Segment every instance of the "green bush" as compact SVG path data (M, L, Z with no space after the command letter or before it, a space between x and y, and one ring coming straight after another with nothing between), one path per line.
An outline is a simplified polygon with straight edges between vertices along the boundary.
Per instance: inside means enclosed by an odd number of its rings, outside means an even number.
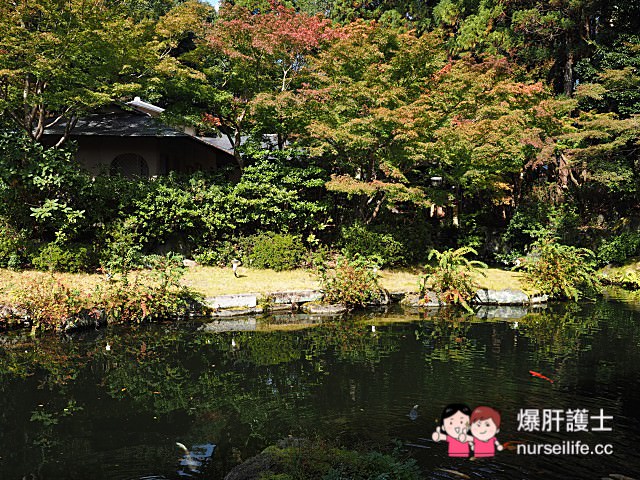
M424 295L428 289L434 291L442 302L460 305L467 310L471 310L469 302L475 293L476 288L472 274L480 269L487 268L487 264L466 258L469 253L477 255L476 251L469 246L456 249L450 249L443 252L432 250L429 255L429 260L435 258L435 265L427 265L425 274L421 280L421 290Z
M104 309L110 321L123 322L140 322L151 319L163 319L186 315L191 307L198 304L199 296L180 283L185 270L182 256L174 254L169 254L165 256L150 255L143 258L147 268L126 274L115 275L109 279L106 285L97 287L95 295L97 303Z
M26 242L23 236L9 225L0 221L0 267L7 267L15 269L20 268L24 262L26 253Z
M577 300L584 297L592 298L600 291L600 283L596 271L595 253L588 249L565 245L558 243L557 238L543 238L534 243L529 254L521 267L526 273L525 279L533 288L547 295L553 299L570 299Z
M354 259L339 257L332 268L325 265L318 270L318 274L324 294L324 301L330 303L344 303L348 308L365 306L379 297L381 292L379 281L378 266L368 258L356 255Z
M227 240L216 242L210 247L199 248L194 255L194 260L202 265L228 267L234 259L239 259L244 263L248 263L248 251L250 250L253 237L239 238L241 239L234 238Z
M256 153L257 158L253 158L245 169L239 181L230 189L225 201L224 209L229 212L232 223L241 227L244 233L266 231L271 231L301 234L322 230L328 219L328 205L326 196L325 183L329 178L326 170L314 165L311 159L298 157L294 151L288 150L281 152Z
M357 223L351 226L342 228L341 237L341 244L344 254L352 258L357 255L377 259L382 266L386 266L404 263L405 259L404 253L404 247L402 243L398 241L390 233L379 233L372 231L362 224Z
M107 271L113 273L125 273L142 265L142 251L136 224L130 219L123 220L112 223L103 236L100 252L100 265Z
M300 237L296 235L267 232L252 237L252 246L248 256L250 266L257 268L270 268L277 271L290 270L299 267L307 251Z
M36 269L53 271L74 273L90 271L95 268L95 263L93 253L90 247L80 244L62 245L54 242L44 246L35 257L32 258L31 262Z
M32 140L24 132L0 129L0 216L11 219L12 225L20 231L28 231L40 241L62 240L71 242L79 232L91 226L87 214L87 193L91 187L91 176L82 170L74 159L74 146L70 145L64 148L48 148Z
M602 241L597 251L597 257L599 265L606 265L611 263L622 264L629 258L638 255L640 248L640 233L636 232L626 232Z
M503 244L508 247L507 251L498 253L498 261L505 257L511 252L523 252L533 242L542 236L557 236L564 244L574 244L579 240L580 234L579 228L580 218L574 205L562 205L556 206L552 205L553 198L547 188L534 189L532 197L518 207L510 221L508 226L502 238Z

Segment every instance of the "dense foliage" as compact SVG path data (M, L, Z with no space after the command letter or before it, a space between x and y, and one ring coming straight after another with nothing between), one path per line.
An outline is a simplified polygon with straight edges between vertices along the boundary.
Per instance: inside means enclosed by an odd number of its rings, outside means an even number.
M304 264L311 250L342 249L347 256L364 255L385 266L425 262L431 249L473 247L485 262L509 262L527 253L542 228L561 238L562 245L596 251L599 264L620 263L638 253L640 150L640 36L640 8L636 2L450 0L377 2L245 0L221 3L219 10L195 0L65 2L40 0L11 2L0 6L0 266L77 271L103 266L111 270L139 265L144 254L173 251L196 257L205 263L226 264L235 257L280 269ZM69 136L78 118L112 102L125 102L136 94L166 108L166 122L193 126L202 134L226 136L232 144L238 174L171 176L151 180L88 175L77 166ZM282 235L294 253L282 263L266 248L265 235ZM52 125L63 126L59 138L45 140L43 132ZM273 141L265 150L265 134Z
M183 272L182 257L174 255L166 256L149 256L145 258L147 269L108 275L95 285L89 283L82 289L69 287L61 276L37 272L21 278L20 282L12 287L16 298L16 308L24 312L34 329L63 329L78 322L87 321L95 323L100 321L136 323L151 319L163 319L186 315L200 307L199 296L180 283Z
M332 304L342 303L349 308L362 307L375 302L382 295L382 290L378 282L379 278L378 266L369 259L360 256L350 259L341 256L336 259L335 265L322 264L318 269L318 274L324 296L323 301Z
M316 478L324 480L337 480L347 478L354 480L362 480L376 478L392 478L400 480L412 480L420 478L420 472L414 459L401 459L394 455L377 452L362 452L333 447L323 442L313 442L305 441L302 446L270 446L261 454L265 459L265 463L273 463L259 477L265 480L301 480L309 478Z
M451 249L443 252L433 249L429 255L429 260L434 260L433 264L427 265L425 274L421 282L421 289L424 294L428 291L434 291L441 302L463 306L466 310L471 311L469 303L476 291L473 274L488 266L478 260L469 260L466 256L470 254L478 255L472 247L462 247L455 250Z
M592 298L598 293L600 285L595 269L595 254L590 250L561 244L554 238L547 237L539 240L534 243L531 251L524 260L522 267L526 274L526 278L534 288L554 299L570 299L577 300L584 297Z

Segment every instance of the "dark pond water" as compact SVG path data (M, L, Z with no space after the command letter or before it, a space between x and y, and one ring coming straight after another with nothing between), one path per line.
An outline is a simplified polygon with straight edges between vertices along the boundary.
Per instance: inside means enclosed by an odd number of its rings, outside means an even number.
M128 328L110 328L67 336L32 339L15 334L3 337L0 357L0 479L148 479L177 478L185 474L219 480L236 465L287 436L327 438L346 446L385 450L399 440L417 461L425 478L463 478L452 470L476 479L552 479L604 477L613 473L640 479L640 311L628 305L606 301L591 305L554 307L513 320L465 318L449 313L428 316L416 313L371 314L299 329L279 324L291 318L275 318L269 322L258 321L256 331L212 333L197 329L203 323L159 324ZM444 405L461 400L473 406L488 404L503 412L499 441L528 445L580 441L589 445L610 444L614 453L607 455L521 455L513 444L494 458L476 460L447 458L446 445L428 440ZM586 432L566 432L566 421L560 431L527 432L518 426L520 409L547 410L589 409ZM195 462L208 458L199 468L201 476L190 471L177 441L191 450ZM548 376L554 383L530 375L529 370ZM418 416L414 420L408 415L416 403ZM601 409L607 419L594 419ZM613 431L595 431L601 425Z

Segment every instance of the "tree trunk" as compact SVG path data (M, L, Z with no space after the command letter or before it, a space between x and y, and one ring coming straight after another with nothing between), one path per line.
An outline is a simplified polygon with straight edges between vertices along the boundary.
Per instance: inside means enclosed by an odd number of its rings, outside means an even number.
M563 81L564 89L563 87L564 94L568 96L572 96L573 90L573 75L574 55L572 49L572 43L568 34L567 34L566 38L565 47L565 62L563 70Z
M243 171L244 167L244 161L240 152L241 142L241 130L237 128L234 132L234 139L233 148L234 156L241 172Z

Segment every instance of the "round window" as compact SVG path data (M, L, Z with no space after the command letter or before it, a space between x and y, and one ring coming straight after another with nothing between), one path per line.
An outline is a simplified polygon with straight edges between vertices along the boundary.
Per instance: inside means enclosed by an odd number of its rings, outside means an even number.
M149 168L147 163L143 157L137 154L131 153L126 153L117 156L111 163L110 170L110 175L119 175L130 178L137 177L149 177Z

